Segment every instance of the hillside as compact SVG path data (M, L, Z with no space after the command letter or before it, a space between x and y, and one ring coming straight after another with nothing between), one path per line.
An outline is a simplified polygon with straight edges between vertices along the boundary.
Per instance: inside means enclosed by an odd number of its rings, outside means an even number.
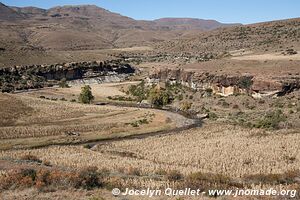
M208 20L192 18L163 18L155 20L154 20L156 24L160 26L164 26L174 30L211 30L222 27L231 26L242 25L240 24L224 24L219 22L215 20Z
M298 49L300 34L300 18L248 25L232 24L223 24L214 20L207 20L187 18L165 18L149 21L135 20L93 5L69 6L59 6L47 10L33 7L18 8L5 6L1 3L0 8L0 66L10 65L51 63L103 59L112 54L111 50L135 47L145 47L149 50L153 49L154 54L160 52L173 54L190 53L199 57L218 58L224 57L238 53L247 54L247 52L255 53L284 52L288 49Z
M136 20L98 7L93 5L69 6L55 7L47 10L33 7L17 8L19 7L9 7L1 4L0 11L1 29L1 37L0 48L7 50L31 50L35 49L44 50L90 50L148 45L155 42L177 37L184 34L182 26L186 30L201 31L210 30L224 25L214 21L213 23L203 20L197 20L197 23L193 23L189 22L184 25L176 26L172 23L165 22L165 20L145 21ZM181 24L183 19L174 19L172 20Z
M13 21L23 19L25 18L25 16L18 12L8 7L0 2L0 21Z
M222 53L236 50L245 49L258 52L266 52L271 50L278 51L283 51L287 48L299 48L300 44L300 17L295 19L292 19L254 24L243 26L238 26L223 28L219 28L208 32L204 32L186 37L178 38L174 40L170 40L157 44L156 48L161 51L174 52L187 52L196 53L203 52Z

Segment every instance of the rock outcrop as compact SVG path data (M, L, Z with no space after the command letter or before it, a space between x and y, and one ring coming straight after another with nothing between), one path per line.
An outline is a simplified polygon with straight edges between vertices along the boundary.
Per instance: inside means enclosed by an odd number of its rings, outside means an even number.
M0 69L0 87L3 92L7 92L15 90L38 88L52 85L63 79L68 81L81 80L86 80L95 78L113 80L122 80L136 72L135 69L131 66L122 62L121 60L112 60L110 61L77 62L67 63L48 65L42 65L20 66L9 67ZM109 79L110 76L114 78Z
M171 84L179 83L187 87L197 90L202 90L211 89L213 93L225 96L244 93L245 94L250 94L256 97L261 97L271 95L284 95L300 88L300 77L289 78L283 77L278 77L271 79L263 79L255 77L251 75L238 75L234 76L228 75L219 75L207 73L198 73L190 71L186 71L182 69L165 69L161 70L156 70L148 76L148 84L156 84L160 82L167 82Z

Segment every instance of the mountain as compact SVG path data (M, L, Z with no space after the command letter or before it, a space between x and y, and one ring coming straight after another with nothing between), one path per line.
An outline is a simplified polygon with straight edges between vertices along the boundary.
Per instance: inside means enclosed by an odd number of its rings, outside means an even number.
M152 21L140 20L136 20L107 10L93 5L69 6L60 6L48 9L43 9L32 7L19 8L17 7L8 7L0 2L0 66L13 64L26 63L45 63L61 61L61 62L86 59L84 60L99 58L100 54L107 56L111 55L109 49L146 46L154 52L179 53L207 54L207 56L229 55L231 51L244 49L265 52L269 50L274 50L281 53L285 49L296 49L300 46L299 42L300 34L300 18L255 24L251 25L231 24L223 24L214 20L207 20L188 18L163 18Z
M9 7L0 3L0 64L11 63L16 63L23 58L23 62L30 59L32 57L36 60L49 54L54 54L53 59L60 59L59 54L52 53L57 51L62 52L72 51L95 50L122 48L141 46L151 46L172 39L176 39L181 37L192 36L217 28L231 26L236 24L223 24L213 20L207 20L183 18L165 18L152 21L142 20L136 20L107 10L93 5L63 6L54 7L49 9L44 9L33 7L26 7L22 8L16 7ZM69 53L65 53L69 60L73 59ZM63 54L61 57L65 58Z
M35 7L21 7L23 8L17 7L9 7L18 13L23 15L24 16L28 17L32 17L40 15L45 15L47 11L47 10Z
M211 30L222 27L231 26L242 25L240 24L224 24L219 22L215 20L209 20L190 18L161 18L153 21L159 26L164 26L168 27L173 30Z
M25 17L23 14L16 11L0 2L0 20L3 21L14 21L22 19L26 18Z
M127 47L149 45L157 42L161 42L171 38L176 38L184 34L204 31L228 25L211 20L168 18L151 21L141 20L135 20L93 5L65 6L54 7L47 10L34 7L26 7L22 8L14 7L10 7L0 4L0 20L2 20L2 24L0 28L2 39L0 39L0 47L10 50L87 50ZM10 24L5 23L10 21Z

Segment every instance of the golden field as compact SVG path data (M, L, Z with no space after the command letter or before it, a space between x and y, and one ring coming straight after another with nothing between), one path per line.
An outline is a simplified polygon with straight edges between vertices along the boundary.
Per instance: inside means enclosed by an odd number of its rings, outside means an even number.
M136 108L123 108L112 106L107 106L85 105L58 100L50 100L42 99L20 94L15 95L5 94L0 94L1 108L1 116L3 116L0 120L1 127L0 132L0 148L3 149L45 146L53 144L80 143L96 140L127 136L129 135L168 129L175 126L164 112L154 111ZM135 127L132 125L142 120L146 122Z
M138 168L144 174L152 174L159 170L177 170L187 175L193 172L199 172L220 174L224 174L230 177L235 178L241 177L252 174L260 174L284 173L290 170L295 170L299 169L300 161L299 152L300 136L297 131L290 133L286 133L285 131L271 132L259 130L248 130L243 128L226 125L206 125L201 128L197 128L172 135L139 139L119 141L111 143L101 143L92 149L86 149L80 146L57 146L39 149L29 150L14 150L1 152L1 158L7 157L18 158L25 155L31 154L56 165L73 168L83 168L89 166L96 166L99 168L106 168L116 172L121 169Z

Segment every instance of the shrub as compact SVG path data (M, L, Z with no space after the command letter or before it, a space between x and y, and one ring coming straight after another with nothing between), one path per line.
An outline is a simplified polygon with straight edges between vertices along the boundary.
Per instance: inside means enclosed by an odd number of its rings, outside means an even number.
M4 83L1 88L1 92L4 93L9 93L13 92L15 88L14 87L14 86L10 84Z
M145 87L145 83L143 80L140 84L136 85L131 85L129 88L128 93L137 98L137 101L142 102L140 101L144 100L148 98L148 92L149 92L147 88Z
M182 102L180 106L180 109L184 111L186 111L190 109L192 105L192 103L190 102L185 102L187 101L183 102Z
M29 161L33 162L42 163L42 161L40 159L33 155L25 155L20 158L22 160Z
M163 169L158 169L155 173L155 174L160 175L167 175L167 171Z
M140 170L136 168L130 167L126 170L126 173L127 175L140 176L141 174Z
M229 105L231 105L224 100L222 103L222 106L225 108L229 108Z
M246 89L250 89L253 83L253 82L251 77L243 77L243 78L239 80L238 84L241 88Z
M166 105L170 103L170 96L168 92L167 94L167 92L156 88L152 88L149 93L149 99L152 105L159 107L165 106Z
M66 78L65 78L61 79L61 81L59 83L59 87L64 88L69 88L70 87L67 83L67 82Z
M51 184L50 175L50 171L48 170L39 170L38 172L37 170L35 184L37 188L38 189L40 190L47 186Z
M94 96L92 94L91 87L88 85L85 86L81 88L81 92L79 96L79 102L86 104L92 103L91 102L94 98Z
M258 122L255 126L258 128L274 129L278 129L279 127L280 122L282 122L286 120L286 117L281 110L277 110L267 113L264 117L264 118L259 121Z
M47 161L43 161L43 164L46 166L52 166L50 161L46 160Z
M84 147L82 148L91 149L92 147L92 145L90 144L86 144L82 146Z
M212 120L214 120L218 119L218 118L217 114L213 112L209 112L208 114L208 118Z
M37 171L34 169L25 169L15 170L9 173L4 176L0 177L0 189L8 189L13 187L18 188L23 188L35 186L37 189L42 190L50 187L49 186L62 188L62 187L66 188L73 187L78 188L91 189L102 186L102 175L97 172L97 168L93 167L89 167L78 172L76 171L69 172L54 170L56 171L52 171L45 169L41 169Z
M205 89L205 94L209 97L211 97L213 93L213 89L212 88L209 88Z
M177 98L178 98L179 101L182 101L183 99L183 95L181 94L179 94Z
M177 181L182 179L183 177L183 176L179 171L175 170L172 170L168 172L166 176L169 181Z
M292 184L296 182L296 178L299 177L299 171L295 170L296 171L287 171L286 173L280 174L257 174L245 176L243 179L246 181L251 183L252 184Z
M233 104L233 109L239 109L239 107L236 103L234 106Z
M77 176L74 181L75 181L75 186L76 188L80 188L89 189L87 190L93 189L93 188L102 186L102 183L100 179L100 173L97 172L98 168L96 167L87 167L89 168L82 169Z
M241 185L237 183L236 184L233 180L226 176L221 174L216 174L206 173L196 172L198 173L193 173L188 176L184 181L185 187L188 187L194 189L198 189L205 190L215 188L221 189L225 189L235 187L233 188L241 187Z
M140 125L141 124L149 124L148 120L145 118L142 119L138 121Z
M264 104L265 102L265 100L261 99L257 102L260 104Z

